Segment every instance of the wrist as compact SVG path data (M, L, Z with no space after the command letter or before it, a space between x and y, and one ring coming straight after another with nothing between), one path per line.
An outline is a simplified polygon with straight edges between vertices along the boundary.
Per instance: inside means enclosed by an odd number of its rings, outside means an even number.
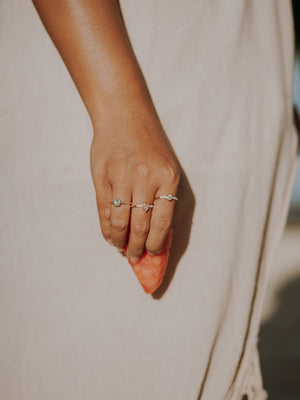
M112 120L125 123L130 120L135 119L141 119L149 121L154 121L158 122L159 119L154 106L150 95L147 89L133 83L129 85L120 85L113 88L113 90L107 91L96 98L89 104L88 109L92 123L94 128L102 124Z

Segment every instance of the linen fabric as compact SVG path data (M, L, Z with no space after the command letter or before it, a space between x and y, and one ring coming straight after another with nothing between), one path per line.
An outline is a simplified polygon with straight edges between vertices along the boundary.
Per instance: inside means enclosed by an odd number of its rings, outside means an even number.
M296 174L298 141L292 117L293 27L290 1L284 0L191 0L187 2L171 0L119 0L125 24L160 118L182 167L182 174L173 222L174 236L167 273L163 285L153 296L145 294L126 259L106 243L100 232L94 191L89 166L89 152L92 136L92 127L87 113L63 62L43 27L31 2L23 0L2 0L0 4L0 70L1 150L0 247L1 257L0 280L0 398L7 400L197 400L241 400L245 394L249 400L268 398L262 383L257 345L262 305L275 254L286 220L293 182Z

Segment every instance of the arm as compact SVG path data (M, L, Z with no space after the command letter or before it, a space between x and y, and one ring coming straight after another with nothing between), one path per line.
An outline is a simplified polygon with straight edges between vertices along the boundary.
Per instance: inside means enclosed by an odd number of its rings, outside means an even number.
M132 208L131 215L129 206L125 205L118 207L111 206L110 201L116 197L139 204L146 200L152 201L155 196L164 195L169 192L176 194L179 182L179 167L174 154L169 145L153 104L145 81L136 59L123 23L119 6L116 0L32 0L49 34L62 57L85 104L90 115L94 130L90 156L93 181L95 187L101 230L104 238L119 248L123 248L128 242L127 255L139 258L145 249L150 253L159 255L171 224L175 201L156 200L153 210L146 213L141 209Z
M129 98L138 102L148 103L146 107L151 107L150 96L134 54L122 20L120 9L116 0L32 0L49 34L62 57L74 81L92 119L101 113L105 113L105 108L110 108L118 99L121 104Z

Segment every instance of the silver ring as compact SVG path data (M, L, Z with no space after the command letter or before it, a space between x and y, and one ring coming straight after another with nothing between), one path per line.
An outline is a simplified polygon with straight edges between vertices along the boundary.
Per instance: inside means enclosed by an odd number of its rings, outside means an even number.
M178 199L177 197L170 193L166 194L168 195L162 196L158 196L154 198L154 200L159 199L166 199L170 201L175 200L177 201Z
M131 202L124 201L119 198L114 198L110 203L114 205L116 207L118 207L124 204L126 205L130 205L133 203Z
M142 204L131 205L131 208L143 208L145 212L148 212L149 209L155 207L153 206L155 205L151 204L145 202Z

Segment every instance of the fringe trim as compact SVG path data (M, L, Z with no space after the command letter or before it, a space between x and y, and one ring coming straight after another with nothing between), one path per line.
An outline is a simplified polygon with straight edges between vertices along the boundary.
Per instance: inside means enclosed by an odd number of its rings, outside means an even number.
M245 376L243 380L241 395L241 400L268 400L268 395L267 391L263 388L263 384L261 372L259 355L256 343L252 351L251 357Z

